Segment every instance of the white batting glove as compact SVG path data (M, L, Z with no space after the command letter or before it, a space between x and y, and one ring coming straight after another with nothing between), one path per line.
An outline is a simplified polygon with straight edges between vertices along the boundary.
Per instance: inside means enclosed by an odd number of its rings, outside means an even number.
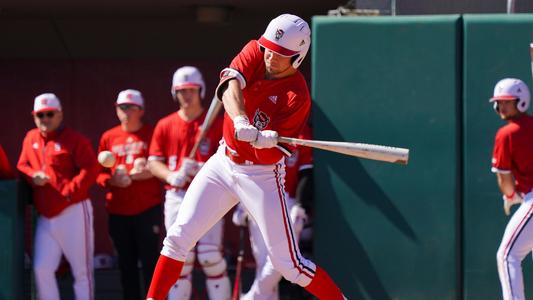
M200 168L199 163L195 160L187 158L184 158L181 165L180 170L190 177L194 177L198 172Z
M256 140L258 135L258 129L250 124L249 120L246 116L240 115L233 118L233 122L235 133L235 135L236 139L240 141L251 142Z
M239 203L236 208L232 216L232 222L237 226L246 226L247 224L248 213L246 211L243 206Z
M275 147L277 145L278 141L278 134L276 131L268 130L262 130L264 131L260 131L258 135L256 140L252 142L251 143L252 146L258 149L269 148Z
M513 192L511 195L507 196L508 195L503 195L503 199L504 205L503 204L505 214L508 216L510 215L510 211L512 206L516 204L520 204L523 203L523 199L521 195L519 193Z
M180 168L180 170L178 171L171 172L166 178L166 182L170 185L174 187L181 188L187 184L190 180L189 176Z

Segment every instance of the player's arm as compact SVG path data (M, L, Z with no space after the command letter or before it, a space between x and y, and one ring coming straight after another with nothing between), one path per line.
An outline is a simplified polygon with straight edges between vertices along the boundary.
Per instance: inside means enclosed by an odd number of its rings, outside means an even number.
M98 175L96 181L98 185L104 188L108 188L109 181L111 178L111 172L110 168L105 168L101 166L100 165ZM97 153L100 153L101 151L108 150L105 135L101 137Z
M26 179L30 183L35 186L42 186L49 182L49 176L39 169L35 169L35 167L31 165L29 157L32 150L30 138L29 139L28 135L24 138L22 150L17 164L17 169Z
M87 194L90 187L95 183L99 168L95 153L88 139L80 138L80 141L74 150L73 157L75 164L79 170L78 174L72 178L70 182L66 184L61 192L62 195L68 198L81 201L82 199L77 195Z
M514 193L515 193L515 187L514 178L512 174L513 173L496 173L497 181L500 191L505 195L510 195Z
M157 178L163 181L166 181L166 178L170 175L171 171L168 168L164 161L155 159L151 157L148 162L148 167L152 174Z
M242 91L240 87L239 81L235 79L230 79L225 85L221 87L223 91L221 91L222 97L222 101L224 105L225 112L230 116L232 120L237 116L246 116L246 113L244 105L244 99Z

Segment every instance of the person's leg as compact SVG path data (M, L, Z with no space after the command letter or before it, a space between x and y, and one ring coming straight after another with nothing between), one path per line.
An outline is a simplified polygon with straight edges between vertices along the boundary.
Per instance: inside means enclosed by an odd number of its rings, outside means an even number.
M120 274L123 298L126 299L137 299L141 296L140 292L139 273L137 264L138 260L138 256L136 240L136 236L134 216L124 216L109 214L109 232L118 256L118 263Z
M94 285L93 268L94 246L93 211L91 201L88 199L69 206L58 218L56 225L61 226L61 231L59 241L64 254L71 267L72 272L74 279L74 292L76 300L90 300L94 299Z
M162 251L154 272L147 298L152 298L156 300L163 300L171 287L179 277L183 264L188 253L200 238L224 216L238 201L232 191L234 183L222 159L216 157L216 153L204 166L196 176L189 187L178 213L177 219L167 233Z
M288 209L286 202L284 188L284 165L280 163L273 166L243 166L238 169L247 175L239 177L238 184L241 188L237 195L259 227L271 258L273 266L288 280L301 286L319 299L341 300L345 299L340 290L326 272L312 262L306 259L300 254L296 237L293 232Z
M497 253L497 263L503 298L505 300L521 300L525 299L522 269L521 263L531 250L533 246L533 223L531 219L533 215L533 192L527 195L530 195L515 213L510 220L507 226Z
M157 260L161 249L160 242L160 235L162 223L161 206L157 205L136 216L136 236L135 238L140 259L142 266L143 281L146 289L148 289Z
M59 265L62 255L61 249L53 234L50 219L40 216L37 222L34 245L34 253L33 268L35 276L35 280L38 299L43 300L56 300L60 298L59 291L55 275L55 271Z

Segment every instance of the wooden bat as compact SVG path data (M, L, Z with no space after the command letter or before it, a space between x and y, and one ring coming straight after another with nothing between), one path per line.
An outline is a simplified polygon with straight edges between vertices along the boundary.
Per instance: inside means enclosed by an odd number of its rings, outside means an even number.
M203 123L200 129L200 133L188 156L191 160L195 155L198 148L202 140L204 139L212 124L218 115L222 106L222 102L215 96L212 100Z
M357 157L388 162L402 164L406 165L408 163L409 155L409 149L386 146L367 144L359 143L343 142L327 141L309 140L285 137L279 137L278 142L294 145L300 145L344 154Z
M532 78L533 76L533 43L530 43L530 48L531 62L531 66Z
M232 300L239 300L241 296L242 287L241 283L242 271L242 265L244 256L245 240L245 231L247 228L247 226L239 226L239 250L237 258L236 271L233 292L232 296Z

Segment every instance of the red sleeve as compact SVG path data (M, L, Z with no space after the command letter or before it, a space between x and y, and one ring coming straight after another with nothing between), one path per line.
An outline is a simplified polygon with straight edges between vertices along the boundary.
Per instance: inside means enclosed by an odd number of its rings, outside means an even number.
M0 144L0 179L12 179L15 177L12 169L6 154L2 146Z
M98 185L104 188L107 188L107 182L111 177L110 169L109 168L105 168L98 164L99 170L99 172L96 181ZM99 153L102 151L106 150L110 151L111 147L110 147L108 139L108 135L105 134L101 137L97 153Z
M31 135L27 134L24 139L22 146L22 148L17 165L17 170L21 172L23 176L27 179L30 184L32 184L32 180L31 179L33 175L37 170L33 169L30 163L29 158L29 154L31 150L31 143L30 136Z
M165 158L166 160L166 155L164 151L165 147L164 141L165 141L164 135L165 127L161 120L159 121L154 130L150 144L149 149L149 156L151 157L155 156L156 157Z
M498 171L510 171L512 162L511 158L510 135L505 132L507 131L500 129L496 135L495 139L493 152L492 163L493 171L497 172Z
M233 59L229 67L240 72L248 82L250 81L259 70L258 70L263 63L263 53L261 52L256 40L252 40L247 43L243 48L239 54Z
M79 141L72 156L75 164L79 169L78 175L77 175L65 186L61 192L63 196L81 200L77 195L87 195L89 189L95 181L99 170L97 159L91 144L90 144L89 140L83 137L78 137Z

